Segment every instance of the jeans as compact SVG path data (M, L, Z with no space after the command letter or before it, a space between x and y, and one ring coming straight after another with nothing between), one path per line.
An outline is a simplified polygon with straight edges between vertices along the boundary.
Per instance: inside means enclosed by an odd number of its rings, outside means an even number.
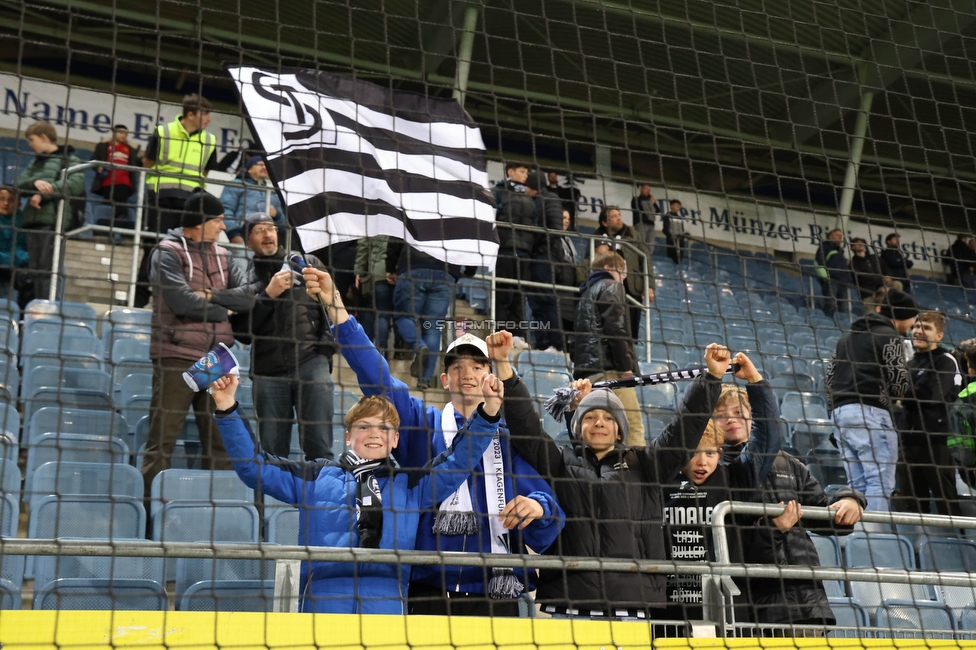
M648 256L652 255L656 242L656 234L655 225L652 223L638 223L635 227L643 242Z
M889 412L885 409L859 404L847 404L834 409L832 417L851 487L864 493L867 498L867 508L871 510L888 511L890 498L895 485L896 467L898 456L898 438Z
M373 294L364 296L364 300L368 303L358 311L358 319L367 335L373 340L375 345L381 352L387 348L390 328L393 317L393 297L394 285L389 284L385 279L377 279L373 284Z
M321 355L315 355L299 365L296 377L294 372L275 376L254 376L253 391L262 449L285 459L289 456L292 427L297 413L301 447L308 461L324 458L332 459L333 432L332 428L334 387L329 358Z
M396 327L404 341L411 349L426 347L431 353L428 358L421 379L427 382L432 381L437 361L437 354L440 350L442 330L437 328L433 321L445 318L449 310L456 283L455 278L445 271L430 269L413 269L399 276L393 292L393 301ZM422 329L418 333L418 320Z

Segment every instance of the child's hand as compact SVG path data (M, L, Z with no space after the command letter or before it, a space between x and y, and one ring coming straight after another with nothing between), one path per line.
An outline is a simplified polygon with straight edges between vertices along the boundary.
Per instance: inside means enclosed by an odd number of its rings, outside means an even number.
M575 410L578 406L580 402L584 398L592 391L592 382L588 379L582 379L576 380L570 383L570 387L578 391L571 404L570 410Z
M741 352L734 356L733 363L740 365L739 371L735 373L735 377L739 379L743 379L751 383L762 381L762 376L748 356Z
M485 401L483 404L483 408L486 414L493 416L497 415L501 407L504 394L504 387L502 381L497 378L494 374L486 374L482 381L482 390Z
M731 354L727 347L714 343L710 343L706 348L705 359L709 374L720 379L726 374Z
M50 182L43 180L37 180L34 182L34 186L39 192L49 194L54 192L54 187Z
M318 300L324 304L329 305L333 303L334 295L335 291L333 281L329 273L314 268L310 266L307 266L302 269L302 274L306 287L306 293L314 299Z
M39 194L34 194L29 200L29 205L36 209L40 209L43 197Z
M848 497L840 499L836 502L827 506L837 511L834 519L835 523L839 525L852 526L860 521L863 509L855 498Z
M543 506L537 501L531 498L520 495L510 501L500 513L499 521L503 522L504 528L511 530L517 527L521 530L528 526L533 521L544 516L545 512Z
M507 361L514 344L514 337L510 332L503 330L487 336L486 341L489 352L489 358L494 362Z
M785 505L785 510L783 514L773 519L773 522L781 533L786 533L795 526L802 516L802 510L798 501L791 501ZM782 501L778 505L784 505Z
M233 374L228 374L218 379L210 385L209 391L214 400L218 410L226 410L232 408L236 402L236 391L239 385L239 380L237 376Z

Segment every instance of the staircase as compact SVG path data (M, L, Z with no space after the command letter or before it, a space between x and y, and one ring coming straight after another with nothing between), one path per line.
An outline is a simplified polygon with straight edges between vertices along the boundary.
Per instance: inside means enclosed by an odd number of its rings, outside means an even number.
M64 254L64 300L91 303L101 312L111 306L126 305L133 250L131 240L115 241L101 237L82 239L67 239Z

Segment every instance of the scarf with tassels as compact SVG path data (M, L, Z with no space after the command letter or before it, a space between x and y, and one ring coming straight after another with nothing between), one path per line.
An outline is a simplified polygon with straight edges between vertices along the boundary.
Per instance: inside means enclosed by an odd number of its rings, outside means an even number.
M500 438L497 433L482 457L488 520L490 529L491 553L506 554L512 552L509 532L498 519L507 502L505 488L504 463ZM472 535L479 531L478 519L472 504L470 479L466 479L453 494L440 504L433 525L433 533L443 535ZM511 569L494 567L487 589L489 597L496 599L518 598L525 587ZM442 412L441 427L446 447L450 448L458 432L457 422L453 405L449 403Z
M350 472L354 475L357 484L356 501L356 515L361 548L378 548L381 540L383 526L382 497L376 476L376 472L387 465L389 459L380 459L374 460L362 459L351 450L347 450L340 456L339 463L344 470Z

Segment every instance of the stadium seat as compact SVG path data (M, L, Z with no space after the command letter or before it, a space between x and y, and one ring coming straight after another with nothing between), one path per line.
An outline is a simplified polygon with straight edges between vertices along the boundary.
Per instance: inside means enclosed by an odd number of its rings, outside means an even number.
M176 571L175 590L176 602L179 603L185 593L195 584L203 580L212 581L273 580L275 575L275 562L271 560L217 559L201 558L177 558L176 563Z
M107 580L117 583L133 580L149 580L163 584L163 558L153 558L130 557L122 555L111 557L60 555L62 556L37 556L34 560L34 579L36 588L40 588L58 579ZM145 538L133 538L140 541ZM113 541L122 541L117 538Z
M285 545L293 545L297 544L304 545L304 541L299 539L299 518L300 514L297 508L285 504L284 507L275 508L273 513L268 520L268 531L267 542Z
M951 609L939 603L907 600L887 600L878 608L875 613L877 636L886 638L952 639L955 628L955 619Z
M833 423L828 420L801 420L793 426L791 441L799 456L806 456L814 449L830 445L829 439L833 431Z
M117 496L127 496L143 499L144 482L140 471L127 463L98 463L61 461L42 464L34 470L30 485L25 488L25 500L31 508L40 498L51 495L84 495L110 497Z
M68 433L45 433L36 436L29 446L25 474L25 485L32 485L34 471L46 463L55 462L104 463L129 463L130 451L125 441L121 437L103 435Z
M143 418L148 418L150 413L152 398L151 394L136 394L122 398L121 407L121 412L126 422L130 424L130 432L132 436L129 441L130 449L137 449L148 437L148 427L139 444L134 444L135 432L135 428Z
M152 323L152 310L148 309L138 309L117 307L107 310L102 318L102 327L104 332L105 326L138 326L151 327Z
M34 397L39 389L43 387L59 387L71 389L86 389L95 390L110 394L112 389L112 381L110 376L106 371L88 369L66 368L42 365L27 369L24 375L21 393L21 398L26 400Z
M114 405L110 396L102 390L80 389L66 389L50 387L41 387L24 404L24 422L32 423L34 415L38 412L46 408L76 411L103 411L112 414L114 410ZM29 443L35 436L32 424L30 430L25 428L24 434Z
M563 372L552 370L539 370L533 369L526 372L522 377L531 395L538 396L542 396L547 398L551 396L555 387L567 385L572 382L572 375L567 372Z
M137 335L133 334L122 338L116 338L113 342L111 350L111 361L114 363L120 363L126 361L132 361L150 363L150 344L149 335L145 334Z
M124 438L129 429L125 420L121 415L105 410L92 410L61 408L53 406L47 406L36 411L29 422L25 422L24 439L32 444L38 435L46 433L70 433L87 434L92 432Z
M950 537L922 537L918 544L919 568L926 571L969 573L976 573L976 541ZM938 600L958 612L969 606L976 604L976 589L970 587L938 585L935 587Z
M543 370L541 371L552 370L571 373L572 369L572 362L566 354L561 352L550 352L534 350L525 350L518 356L517 363L517 367L520 374L524 374L531 369Z
M152 373L133 373L124 377L119 385L119 392L122 400L130 396L141 395L152 396Z
M659 410L676 410L677 404L677 397L675 384L671 383L665 383L661 384L637 386L638 400L642 406Z
M152 539L167 542L258 542L260 537L260 518L254 505L226 502L204 503L182 502L170 502L160 509L152 521ZM176 562L169 559L166 563L166 577L168 581L176 578Z
M19 436L20 428L21 424L20 420L20 416L15 406L11 404L0 402L0 432L9 432L16 440Z
M245 580L229 581L200 581L191 586L186 592L180 602L180 611L265 612L273 612L274 596L274 580Z
M0 456L6 461L16 463L19 456L19 445L14 433L0 431Z
M151 500L150 517L153 521L164 506L176 503L198 503L213 504L220 503L253 504L255 499L253 490L244 484L233 470L192 470L166 469L155 476L151 486Z
M957 615L958 627L960 630L971 631L976 631L976 606L967 606Z
M879 533L852 532L844 542L844 556L845 566L852 568L890 568L908 570L916 568L914 550L906 538L895 534ZM930 585L916 585L851 581L850 585L852 597L859 601L869 612L873 612L887 601L932 601L934 595Z
M162 584L151 580L127 580L77 579L64 578L50 582L35 593L33 609L38 610L102 610L167 611L169 603L168 596Z
M10 356L4 355L0 350L0 385L6 386L14 397L19 392L21 381L20 373L17 366L18 361L16 356Z
M16 321L12 320L4 313L0 311L0 350L7 350L7 356L18 356L20 348L20 342L19 327Z
M831 630L827 635L834 638L841 637L853 638L870 636L872 632L868 630L870 623L868 612L860 603L853 599L841 596L842 597L829 597L828 602L836 620L836 626L848 629L840 630Z
M22 355L25 369L28 365L42 365L43 362L29 362L28 359L52 357L56 358L75 357L92 360L99 364L99 370L103 357L103 352L100 340L93 336L62 335L58 332L44 331L24 334Z
M789 422L797 422L801 420L828 420L825 397L818 393L789 391L783 395L780 407L782 416Z
M32 319L54 316L63 318L97 322L97 313L93 307L86 303L54 301L42 299L33 299L26 307L23 314L25 323Z

